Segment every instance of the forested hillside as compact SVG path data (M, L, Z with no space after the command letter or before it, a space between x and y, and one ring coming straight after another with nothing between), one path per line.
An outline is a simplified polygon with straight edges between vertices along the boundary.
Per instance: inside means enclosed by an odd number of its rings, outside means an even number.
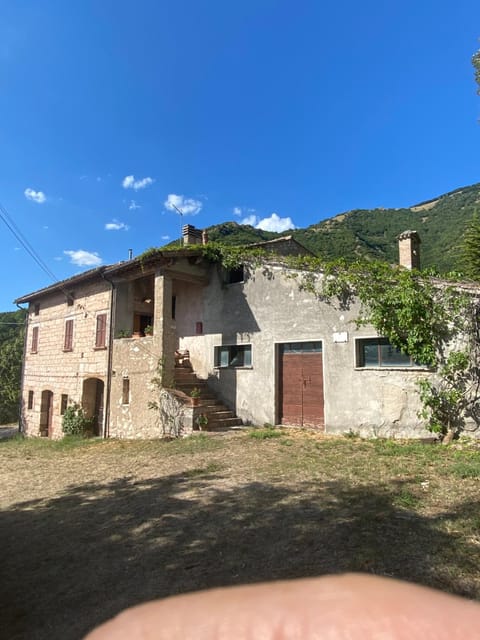
M393 209L354 210L289 233L318 255L328 260L343 257L350 261L363 257L395 263L398 259L398 254L396 237L403 231L410 229L418 231L422 240L421 250L422 268L436 267L440 272L461 271L460 248L465 227L480 204L480 183L452 191L429 201L420 203L409 208ZM274 238L284 234L263 231L249 226L231 222L209 228L209 239L230 244L246 244Z
M25 313L20 311L0 313L0 424L5 424L17 421L18 417L18 412L21 366L23 350L24 320Z

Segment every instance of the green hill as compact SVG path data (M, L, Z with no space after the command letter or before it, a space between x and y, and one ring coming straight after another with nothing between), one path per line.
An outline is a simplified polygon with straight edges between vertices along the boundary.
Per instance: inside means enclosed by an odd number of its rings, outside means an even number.
M353 210L290 233L312 251L328 260L342 257L352 261L359 258L378 259L393 263L398 261L397 236L403 231L409 229L418 231L422 240L421 251L422 268L436 267L440 272L461 270L459 249L466 224L470 221L475 209L480 207L480 183L474 185L457 189L431 200L401 209L387 208L368 210ZM210 240L221 241L227 244L246 244L274 238L285 234L267 232L233 222L229 222L208 228Z

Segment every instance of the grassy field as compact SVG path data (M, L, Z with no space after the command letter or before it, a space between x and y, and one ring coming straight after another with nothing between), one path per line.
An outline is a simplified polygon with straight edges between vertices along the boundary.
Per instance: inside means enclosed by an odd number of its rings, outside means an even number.
M0 547L2 575L0 599L2 637L12 640L80 639L88 629L127 606L158 597L216 586L355 570L394 576L480 600L480 450L468 444L446 447L430 445L322 437L311 433L262 431L212 436L201 435L179 441L164 442L0 440L0 463L2 471Z

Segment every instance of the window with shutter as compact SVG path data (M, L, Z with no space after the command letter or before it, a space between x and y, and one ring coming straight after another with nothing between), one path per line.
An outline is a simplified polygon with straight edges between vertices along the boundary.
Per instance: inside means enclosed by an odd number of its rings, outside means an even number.
M105 348L106 344L106 334L107 314L98 314L96 320L96 329L95 348Z
M74 324L73 318L65 321L64 345L64 351L72 351L73 347L73 322Z
M32 332L31 352L33 353L37 353L38 349L39 329L38 325L37 327L33 327Z

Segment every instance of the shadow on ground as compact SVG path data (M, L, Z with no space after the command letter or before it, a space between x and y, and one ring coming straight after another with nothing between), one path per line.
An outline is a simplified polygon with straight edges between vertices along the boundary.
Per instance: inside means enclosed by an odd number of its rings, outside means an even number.
M446 534L440 522L446 519L454 523L478 511L478 504L466 503L457 512L426 519L393 505L401 486L352 488L340 482L324 483L306 482L291 487L275 484L254 483L221 489L222 475L207 468L138 483L125 478L108 484L89 484L70 488L61 498L19 504L2 515L0 554L3 577L0 595L2 638L40 640L49 638L78 639L89 629L126 607L149 599L209 587L355 570L392 575L472 597L480 597L478 583L464 576L476 576L478 547L458 542L455 534Z

